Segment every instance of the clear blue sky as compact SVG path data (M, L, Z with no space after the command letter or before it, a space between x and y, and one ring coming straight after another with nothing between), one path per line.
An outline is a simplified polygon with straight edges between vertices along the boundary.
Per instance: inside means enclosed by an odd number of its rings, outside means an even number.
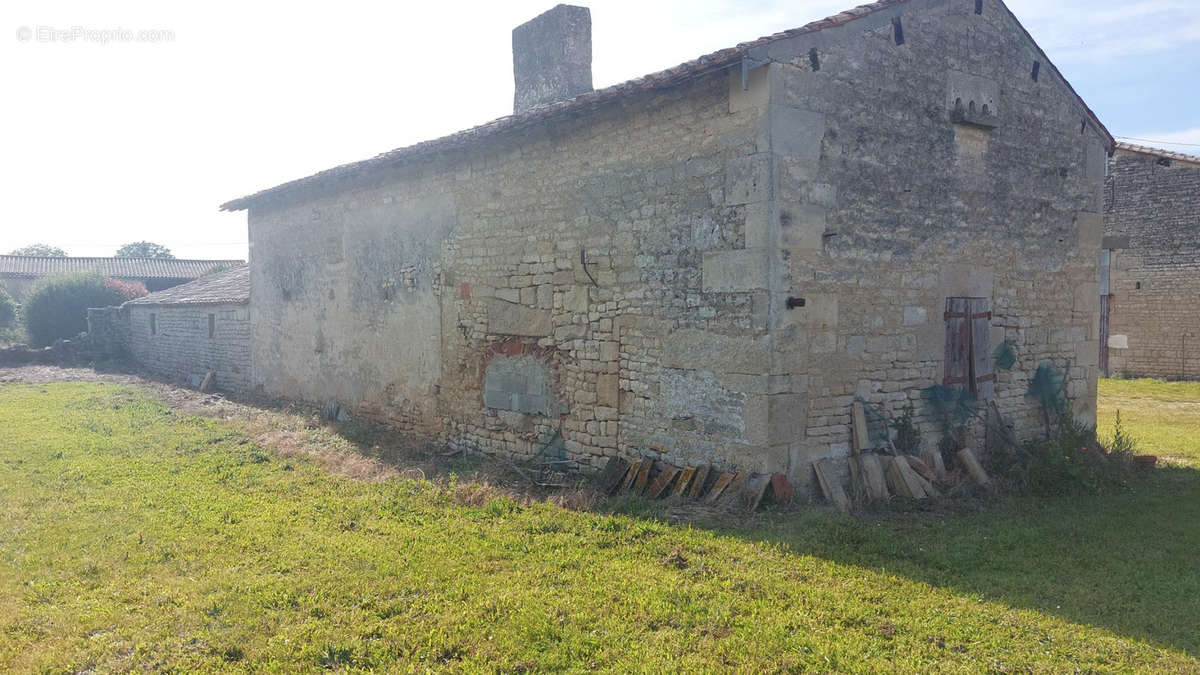
M146 239L166 244L180 257L245 257L246 215L218 213L218 203L333 166L478 124L511 112L512 95L510 29L553 5L558 0L522 0L421 3L399 1L212 0L198 4L154 0L6 0L0 4L0 83L5 93L0 179L5 187L5 221L0 230L0 253L36 241L60 245L73 255L109 255L124 242ZM1011 8L1115 135L1190 144L1163 146L1200 155L1200 0L1009 0ZM573 0L593 8L595 85L601 87L669 67L702 54L834 14L862 0ZM69 33L77 26L93 33L70 41L49 39L55 29ZM129 30L130 40L103 40L99 30Z

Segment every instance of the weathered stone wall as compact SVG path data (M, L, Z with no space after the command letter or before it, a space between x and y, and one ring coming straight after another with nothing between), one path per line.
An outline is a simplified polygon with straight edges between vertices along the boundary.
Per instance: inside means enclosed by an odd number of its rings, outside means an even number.
M1101 234L1101 201L1106 149L1101 135L1065 84L1043 65L1035 82L1031 69L1040 56L1000 4L986 1L979 15L971 2L916 2L837 29L772 45L768 93L772 119L762 151L762 175L777 176L777 199L763 244L770 267L771 323L778 345L774 375L791 377L791 391L806 396L807 428L789 444L793 467L821 457L848 455L851 402L858 396L896 416L911 403L925 430L925 443L936 444L939 433L921 400L922 389L942 384L947 373L947 297L983 298L992 311L985 350L1009 340L1019 358L1011 371L996 372L995 400L1024 436L1040 428L1034 406L1024 395L1038 364L1048 362L1069 373L1069 392L1079 417L1094 424L1098 350L1097 259ZM804 297L804 308L786 309L786 297Z
M87 312L87 339L90 351L98 358L123 358L128 357L131 339L129 310L122 307L89 308Z
M1105 245L1110 251L1109 373L1168 378L1200 378L1200 166L1179 161L1162 162L1152 155L1121 151L1110 162L1110 176L1106 190Z
M1096 269L1104 163L1102 139L1066 86L1045 67L1036 83L1029 74L1038 53L998 5L987 0L981 16L959 0L916 0L904 6L905 43L897 46L888 12L814 35L773 43L743 87L741 71L711 74L675 88L636 96L576 119L549 123L439 155L255 203L250 211L254 383L267 392L319 402L334 398L357 413L444 437L453 445L526 457L560 433L568 459L592 468L616 452L749 470L784 471L806 486L812 459L846 453L850 406L856 394L895 413L944 376L946 298L986 297L992 309L990 344L1009 338L1020 356L1014 371L999 373L995 397L1026 433L1038 423L1024 394L1027 379L1044 359L1069 369L1078 414L1093 420L1098 326Z
M134 362L150 371L164 376L181 380L203 375L211 369L218 388L230 391L246 391L250 389L250 328L248 308L244 305L224 305L162 306L137 305L126 308L129 318L129 352ZM210 315L212 323L212 332L210 337Z

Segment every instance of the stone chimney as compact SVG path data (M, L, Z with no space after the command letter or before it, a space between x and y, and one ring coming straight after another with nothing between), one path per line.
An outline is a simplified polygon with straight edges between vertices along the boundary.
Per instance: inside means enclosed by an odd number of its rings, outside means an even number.
M514 114L519 114L537 106L564 100L592 90L591 58L591 22L589 8L561 4L512 30L515 87Z

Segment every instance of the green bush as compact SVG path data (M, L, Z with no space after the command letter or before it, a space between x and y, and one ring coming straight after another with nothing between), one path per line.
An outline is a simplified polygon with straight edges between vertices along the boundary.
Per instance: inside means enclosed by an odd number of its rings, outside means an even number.
M1094 428L1078 422L1065 420L1056 426L1049 439L1031 442L1027 448L1032 459L1028 473L1029 487L1036 493L1046 495L1080 492L1102 493L1126 488L1132 471L1134 441L1124 430L1118 420L1107 450L1098 437Z
M20 332L17 325L18 321L18 305L4 288L0 285L0 345L19 341Z
M102 307L121 304L125 299L118 290L108 287L103 276L91 274L71 274L42 278L30 288L22 308L23 321L31 343L36 346L46 346L58 339L69 339L87 330L86 309L94 307Z
M15 301L4 288L0 285L0 330L10 329L15 325L17 316L17 305Z

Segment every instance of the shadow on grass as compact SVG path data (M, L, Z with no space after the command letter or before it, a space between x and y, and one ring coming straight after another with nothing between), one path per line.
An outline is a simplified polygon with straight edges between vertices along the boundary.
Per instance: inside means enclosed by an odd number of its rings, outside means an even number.
M766 517L746 528L710 527L716 532L754 542L771 542L790 552L883 571L940 587L1106 629L1123 636L1200 656L1200 471L1167 466L1135 481L1127 492L1113 495L1065 496L1053 499L1012 496L980 511L949 514L887 514L861 520L814 513L788 519Z
M783 509L753 517L724 518L709 511L674 502L655 502L624 496L598 500L594 510L644 519L683 521L719 534L757 543L771 543L794 555L807 555L905 577L939 587L1105 629L1120 635L1200 657L1200 470L1171 466L1139 474L1124 492L1100 495L1066 495L1050 499L1024 496L998 498L973 510L931 511L888 509L860 518L841 517L823 509ZM402 466L420 457L410 452L388 451L387 434L371 423L337 423L335 432L372 457ZM518 476L493 460L458 455L441 458L431 478L446 474L499 476L519 486Z

